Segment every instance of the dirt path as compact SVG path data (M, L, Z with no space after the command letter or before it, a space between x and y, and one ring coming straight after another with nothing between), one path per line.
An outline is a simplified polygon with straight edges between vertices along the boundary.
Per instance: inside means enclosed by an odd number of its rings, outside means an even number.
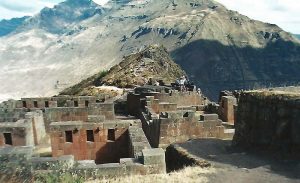
M270 182L276 182L281 183L283 182L300 183L300 160L281 160L277 159L271 155L262 154L245 152L238 149L234 149L230 146L232 141L225 141L213 139L207 140L198 140L193 140L179 145L187 150L191 153L212 163L215 172L209 175L208 182L212 182L216 183L220 182L225 183L254 183L261 182L265 183Z

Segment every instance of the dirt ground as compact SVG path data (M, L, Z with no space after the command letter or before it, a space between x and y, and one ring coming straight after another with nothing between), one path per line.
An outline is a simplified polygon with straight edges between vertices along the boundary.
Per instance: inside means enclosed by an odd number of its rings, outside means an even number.
M266 183L270 182L275 183L289 182L294 183L300 183L300 160L284 160L278 157L275 153L271 155L266 153L251 152L231 147L231 141L226 141L214 139L204 140L199 139L197 140L192 140L179 145L187 150L191 153L212 163L212 167L213 171L212 174L207 174L207 178L208 182L219 183L256 183L261 182Z

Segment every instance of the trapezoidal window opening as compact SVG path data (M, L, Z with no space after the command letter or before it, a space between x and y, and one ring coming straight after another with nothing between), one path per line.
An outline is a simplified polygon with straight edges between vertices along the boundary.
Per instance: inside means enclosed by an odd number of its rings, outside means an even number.
M189 113L187 112L185 113L184 113L183 117L189 117Z
M38 102L36 101L34 101L34 108L38 108Z
M74 107L78 107L79 105L78 106L78 101L74 101Z
M45 108L49 108L49 101L45 101Z
M73 141L73 135L72 131L65 131L65 136L66 142L72 143Z
M27 104L26 101L22 101L22 104L23 108L27 108Z
M85 107L88 107L89 105L89 101L85 101Z
M108 129L108 139L106 140L115 141L115 129Z
M94 131L92 130L86 130L87 137L87 141L92 142L94 142Z
M7 145L13 145L12 142L12 134L10 133L3 133L6 146Z

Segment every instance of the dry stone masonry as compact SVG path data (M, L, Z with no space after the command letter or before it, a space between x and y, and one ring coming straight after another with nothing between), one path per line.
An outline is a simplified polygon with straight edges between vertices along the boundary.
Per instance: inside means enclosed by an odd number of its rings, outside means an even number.
M0 109L0 159L2 166L0 173L4 172L11 167L11 163L16 167L26 164L29 168L28 175L33 176L41 172L47 174L62 169L86 178L92 178L110 177L137 174L149 174L166 173L166 168L165 148L173 143L182 142L195 138L232 138L233 132L227 133L223 122L219 119L218 114L210 113L206 110L210 102L197 91L179 91L171 87L163 86L144 86L132 90L128 95L122 114L115 115L115 104L93 96L59 96L43 98L23 98L19 100L12 100L2 103ZM44 146L49 147L51 155L44 155L39 152Z
M234 138L234 143L237 145L249 147L253 148L254 147L266 149L273 149L278 152L293 153L299 152L300 148L300 97L299 93L292 93L284 91L251 91L249 92L244 92L240 95L237 112L237 119L235 124L236 130Z

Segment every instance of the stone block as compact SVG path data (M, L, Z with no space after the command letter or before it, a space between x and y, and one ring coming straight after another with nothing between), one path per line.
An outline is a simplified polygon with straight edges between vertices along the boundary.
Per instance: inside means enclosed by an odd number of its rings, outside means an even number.
M202 121L213 120L218 120L218 115L216 114L202 114L200 117L201 122Z
M165 164L165 153L163 149L161 148L155 148L153 149L146 149L142 150L143 160L143 164L146 165L163 164Z
M60 169L69 169L73 167L74 163L74 156L70 155L65 155L67 156L62 156L57 158L47 157L39 158L35 157L31 159L32 166L34 170L47 170L51 169L55 170Z
M104 122L105 120L105 116L103 115L88 115L88 122L93 122L97 123L100 122Z
M112 122L104 122L103 124L103 128L106 129L115 129L117 127L117 123L114 121Z

